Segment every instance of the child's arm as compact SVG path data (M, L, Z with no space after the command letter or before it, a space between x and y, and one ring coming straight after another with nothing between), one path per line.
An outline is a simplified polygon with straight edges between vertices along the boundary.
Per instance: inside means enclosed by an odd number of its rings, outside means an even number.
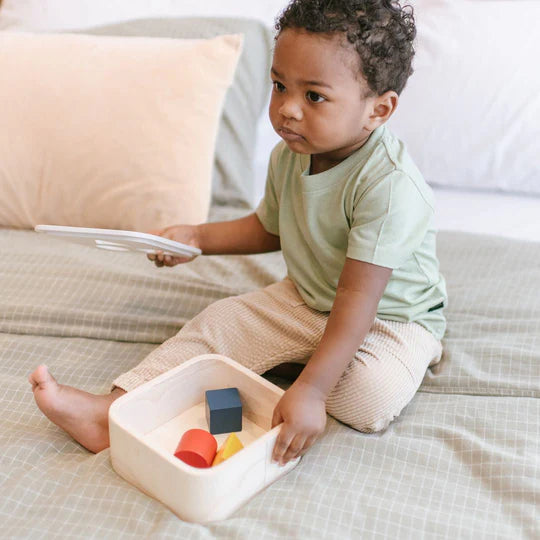
M323 430L326 421L325 402L334 387L364 340L372 325L377 312L377 307L391 275L392 269L352 259L347 258L339 280L336 296L327 323L322 339L303 371L281 399L274 412L273 426L284 421L274 448L273 457L276 461L286 462L304 453ZM295 440L305 441L303 448L294 450L290 444Z
M176 225L157 231L150 231L154 234L199 248L205 255L220 254L251 254L281 250L279 236L268 233L264 228L256 214L252 213L242 218L230 221L206 223L199 225ZM164 256L161 251L154 254L149 254L148 258L158 266L172 266L192 259L182 257Z
M254 213L236 220L214 223L206 223L197 226L197 233L201 250L207 255L218 254L253 254L281 250L279 236L268 233L264 228L256 214Z

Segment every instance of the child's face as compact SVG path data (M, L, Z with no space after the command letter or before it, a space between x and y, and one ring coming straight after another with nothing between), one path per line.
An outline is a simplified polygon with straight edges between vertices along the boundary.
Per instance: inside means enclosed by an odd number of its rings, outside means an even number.
M293 152L313 155L328 163L337 163L361 147L375 127L383 122L373 121L378 97L371 93L367 98L368 88L367 83L358 73L358 56L352 46L343 46L340 36L316 34L301 30L288 28L281 32L276 41L271 74L273 85L269 114L274 130L282 137Z

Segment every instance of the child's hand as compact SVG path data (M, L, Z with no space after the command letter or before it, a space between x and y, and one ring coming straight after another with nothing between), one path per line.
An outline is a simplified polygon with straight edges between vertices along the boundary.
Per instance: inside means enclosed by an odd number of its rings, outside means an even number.
M175 225L159 230L148 231L148 233L166 238L198 248L200 248L197 238L196 230L196 226L186 225ZM151 261L153 261L157 267L161 267L166 266L170 267L193 260L194 257L189 257L165 255L160 250L153 253L147 254L147 258Z
M282 465L293 459L304 454L324 430L326 423L326 406L325 399L321 392L315 387L297 380L284 394L274 409L272 424L272 428L283 422L282 426L274 447L272 458Z

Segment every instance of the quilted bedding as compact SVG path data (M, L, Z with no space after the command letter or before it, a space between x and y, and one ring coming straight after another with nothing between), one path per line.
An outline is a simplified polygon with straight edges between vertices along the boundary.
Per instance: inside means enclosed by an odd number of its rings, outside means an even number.
M93 456L50 422L37 409L26 377L38 363L46 363L60 382L98 393L107 393L115 376L131 368L199 311L217 299L266 285L285 276L285 267L280 253L251 256L204 256L187 265L158 269L138 254L104 252L25 231L2 229L0 233L0 442L0 536L8 538L306 538L539 538L540 526L540 244L453 232L439 233L438 250L449 293L448 326L442 362L428 372L416 397L384 433L360 434L329 416L326 431L293 471L264 490L227 520L203 525L183 522L162 505L119 478L111 467L108 449ZM219 208L212 218L236 217L246 210ZM286 388L286 380L270 379Z

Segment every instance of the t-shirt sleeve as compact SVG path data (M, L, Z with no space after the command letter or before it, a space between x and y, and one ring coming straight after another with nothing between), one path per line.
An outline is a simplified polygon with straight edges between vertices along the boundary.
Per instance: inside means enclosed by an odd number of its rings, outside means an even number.
M347 257L394 269L400 267L422 244L433 216L432 202L427 200L411 178L401 171L395 171L379 180L365 192L360 194L354 204L350 231L348 239Z
M269 162L265 187L265 191L264 195L255 211L265 230L271 234L279 236L279 200L276 188L275 163L277 148L275 148L271 155Z

